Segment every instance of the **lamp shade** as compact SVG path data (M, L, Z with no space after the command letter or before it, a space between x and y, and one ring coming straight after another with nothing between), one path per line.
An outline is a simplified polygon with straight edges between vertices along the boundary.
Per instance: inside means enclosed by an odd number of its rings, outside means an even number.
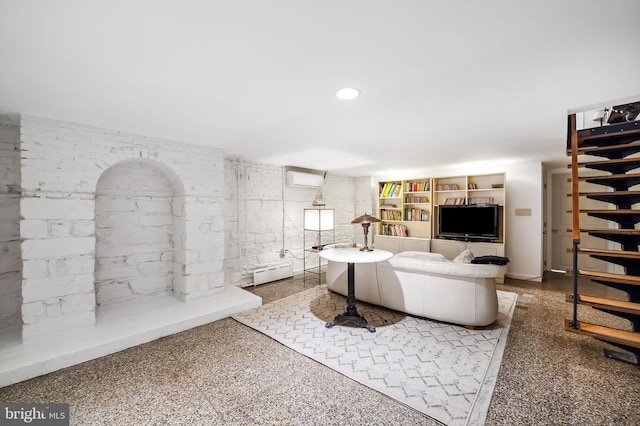
M332 230L334 229L334 209L304 209L304 229L307 230L321 231Z
M368 215L366 212L364 215L357 217L350 222L353 224L357 224L374 223L381 222L381 220L374 216Z

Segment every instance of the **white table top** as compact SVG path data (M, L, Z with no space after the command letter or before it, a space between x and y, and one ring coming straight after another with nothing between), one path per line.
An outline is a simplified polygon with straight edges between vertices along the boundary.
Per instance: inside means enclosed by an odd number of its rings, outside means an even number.
M386 260L394 256L391 252L379 249L375 249L372 251L362 251L358 248L352 248L335 248L325 249L319 252L319 256L327 260L331 261L351 263L373 263Z

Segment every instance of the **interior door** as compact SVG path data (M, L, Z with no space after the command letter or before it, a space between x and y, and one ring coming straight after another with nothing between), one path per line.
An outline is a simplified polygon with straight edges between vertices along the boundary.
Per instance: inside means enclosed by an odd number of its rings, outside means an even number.
M552 270L572 270L572 264L572 210L570 172L552 175L552 228L551 232L552 244ZM609 263L581 254L578 259L578 268L595 271L608 272ZM583 233L580 242L580 247L611 249L609 242L603 239L592 237ZM608 221L580 214L580 227L585 228L605 228L610 226ZM595 200L590 200L585 197L581 197L581 209L607 209L611 207L609 204ZM601 186L580 181L580 191L603 191L608 189Z

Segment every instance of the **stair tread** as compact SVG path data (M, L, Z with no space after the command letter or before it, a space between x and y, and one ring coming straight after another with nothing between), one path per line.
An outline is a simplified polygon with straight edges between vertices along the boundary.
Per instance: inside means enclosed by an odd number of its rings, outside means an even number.
M583 270L579 269L578 272L579 275L585 278L599 280L635 285L640 285L640 277L638 276L620 274L604 272Z
M636 140L632 142L613 145L603 146L583 146L578 148L578 154L591 155L607 152L614 152L619 151L630 150L635 151L636 149L640 149L640 140Z
M577 132L578 140L578 145L579 145L597 142L614 141L614 142L618 139L634 138L640 136L640 130L635 122L629 123L619 123L615 125L607 126L606 132L600 132L600 129L585 129Z
M634 195L640 195L640 191L591 191L589 192L578 192L579 196L592 196L596 195L601 196L613 196L618 197Z
M572 329L570 326L570 320L565 319L565 330L576 333L596 338L601 340L624 345L636 348L640 348L640 333L602 326L578 321L578 329Z
M622 174L600 175L595 175L585 176L579 177L579 180L584 181L591 179L614 180L625 180L631 178L640 178L640 174L631 173L629 174Z
M639 162L640 158L634 157L630 157L632 158L628 158L609 160L605 160L587 161L579 162L578 165L580 167L584 167L590 164L612 164L610 163L619 164Z
M590 254L595 254L604 256L619 257L640 259L640 252L634 251L629 251L606 249L580 248L578 249L579 253Z
M599 213L603 214L622 215L640 214L640 210L626 209L582 209L578 212L583 213Z
M580 232L595 233L603 233L613 235L640 235L640 229L627 229L605 228L580 228Z
M578 295L578 303L585 305L607 309L610 309L615 311L635 314L640 316L640 303L598 297L586 295ZM572 302L572 295L568 294L566 298L566 302Z

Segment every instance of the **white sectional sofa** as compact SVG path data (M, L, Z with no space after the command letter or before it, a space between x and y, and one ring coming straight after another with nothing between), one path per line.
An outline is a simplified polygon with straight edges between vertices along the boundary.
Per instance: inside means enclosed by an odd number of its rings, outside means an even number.
M396 254L389 260L377 263L355 264L355 295L357 300L367 302L410 314L462 325L470 328L491 324L497 318L498 306L495 278L505 276L506 266L457 262L452 261L439 254L433 253L408 251ZM347 264L329 261L327 266L326 281L329 289L343 295L347 296Z

